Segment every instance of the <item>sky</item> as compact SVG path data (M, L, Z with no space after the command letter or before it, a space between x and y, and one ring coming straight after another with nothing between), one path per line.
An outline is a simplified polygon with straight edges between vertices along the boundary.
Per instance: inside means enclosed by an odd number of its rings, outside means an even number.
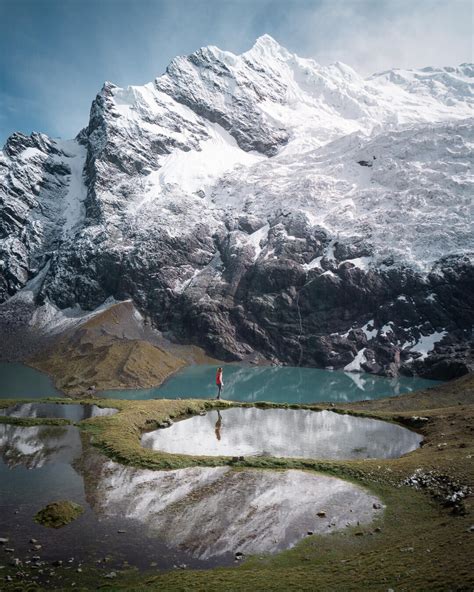
M452 65L473 61L473 0L0 0L0 147L13 131L42 131L54 137L72 138L87 124L91 102L106 79L120 86L146 83L161 74L174 56L188 54L203 46L213 45L238 54L249 49L260 34L268 33L290 51L325 64L340 60L365 75L395 67L401 68Z

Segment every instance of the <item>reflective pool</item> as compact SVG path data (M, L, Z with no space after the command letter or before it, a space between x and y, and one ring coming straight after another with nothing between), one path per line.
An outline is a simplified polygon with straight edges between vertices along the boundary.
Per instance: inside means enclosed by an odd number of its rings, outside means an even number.
M0 408L0 415L13 417L32 418L59 418L68 419L75 422L94 417L103 416L107 416L115 414L118 410L111 408L102 408L96 405L84 404L37 403L27 403L23 404L18 404L5 408Z
M31 563L31 554L38 555L38 562L66 561L75 569L85 562L97 564L105 572L127 560L128 566L170 568L177 565L200 568L233 564L237 553L272 553L293 546L310 532L325 534L352 525L370 523L383 509L380 500L364 488L334 477L298 470L234 470L229 467L195 467L166 471L145 470L121 465L106 458L91 446L76 427L38 426L28 427L0 424L0 535L9 539L8 545L15 549L15 557ZM70 500L84 507L84 512L77 520L58 530L46 528L34 522L35 513L47 504L62 499ZM32 537L40 543L41 549L32 552L30 541Z
M422 438L419 434L395 424L373 419L344 415L330 411L278 409L234 408L211 412L203 416L197 416L177 422L171 426L143 434L142 443L145 447L172 453L192 455L255 456L298 457L332 459L396 458L419 447Z

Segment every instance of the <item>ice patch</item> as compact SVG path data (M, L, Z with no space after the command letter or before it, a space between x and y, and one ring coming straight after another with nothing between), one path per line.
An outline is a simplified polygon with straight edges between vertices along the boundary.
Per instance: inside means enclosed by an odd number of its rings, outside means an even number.
M183 293L186 289L186 288L190 286L192 282L199 274L201 270L197 269L195 269L191 277L187 279L182 281L178 280L175 283L173 288L174 292L179 293Z
M351 263L356 267L360 269L365 271L369 269L371 264L373 263L373 257L367 256L366 257L362 257L350 259L341 262L339 265L341 265L344 263Z
M254 249L254 256L253 261L257 260L262 250L261 243L268 236L268 232L270 227L268 223L253 233L248 237L248 242Z
M374 320L368 322L361 328L368 340L373 339L371 338L377 337L376 336L378 332L376 328L375 330L374 324ZM373 328L372 329L368 329L369 325Z
M64 152L66 156L66 163L70 168L71 172L66 193L64 197L63 210L63 214L65 219L62 232L64 238L70 236L75 228L81 223L85 215L85 208L84 203L87 196L87 189L85 185L83 174L87 153L87 149L75 140L68 141L57 141L57 143Z
M30 159L36 157L45 157L45 154L38 149L34 147L27 147L21 154L21 158L24 159Z
M366 362L365 353L366 348L364 348L359 351L354 359L354 360L345 366L344 369L345 372L362 372L361 365L361 363Z
M321 261L323 257L319 256L314 259L308 263L307 264L303 264L302 266L306 271L319 267L320 269L321 265Z
M435 345L441 341L447 335L447 331L443 331L439 332L435 332L427 337L422 335L415 345L410 348L412 350L418 352L422 354L419 359L423 360L427 358L429 352L433 351Z
M159 169L149 174L146 180L147 184L146 195L141 201L130 206L130 211L136 211L163 194L175 191L190 195L200 192L205 193L221 177L227 172L239 166L249 166L265 158L253 152L246 152L241 149L233 137L218 124L207 123L207 130L211 138L200 143L200 150L175 150L161 160Z
M380 335L386 335L390 332L393 333L393 329L392 326L393 324L394 323L390 322L386 324L380 329Z

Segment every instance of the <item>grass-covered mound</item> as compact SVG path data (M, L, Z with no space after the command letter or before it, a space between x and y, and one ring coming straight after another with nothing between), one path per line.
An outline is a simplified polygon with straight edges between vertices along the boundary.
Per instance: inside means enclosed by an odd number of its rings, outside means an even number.
M78 518L85 510L77 503L66 500L61 501L53 502L49 504L42 509L35 515L34 520L37 523L47 527L56 529L65 526Z
M150 336L147 331L140 316L130 301L114 304L64 332L52 345L28 361L30 365L52 376L56 387L69 396L81 397L89 386L94 385L97 391L112 389L151 388L159 385L172 374L189 363L219 363L196 346L184 346L170 343L162 338L149 340Z

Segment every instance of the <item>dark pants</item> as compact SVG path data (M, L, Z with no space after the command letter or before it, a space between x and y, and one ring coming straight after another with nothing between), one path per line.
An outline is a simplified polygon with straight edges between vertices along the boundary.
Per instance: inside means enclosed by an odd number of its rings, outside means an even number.
M222 389L222 385L220 384L217 385L218 390L217 399L220 399Z

